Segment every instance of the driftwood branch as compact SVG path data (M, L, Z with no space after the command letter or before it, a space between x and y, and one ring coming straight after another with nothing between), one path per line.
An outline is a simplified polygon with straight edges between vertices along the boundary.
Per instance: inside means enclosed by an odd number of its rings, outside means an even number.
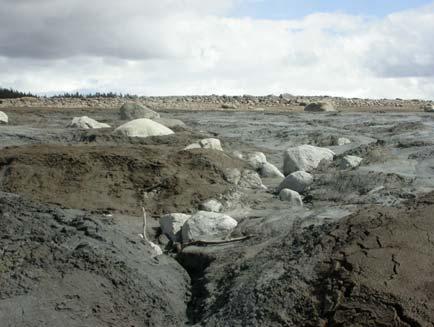
M198 245L202 246L211 245L215 245L231 243L243 241L251 238L253 236L251 235L225 240L195 240L187 243L183 243L181 246L182 249L189 246Z

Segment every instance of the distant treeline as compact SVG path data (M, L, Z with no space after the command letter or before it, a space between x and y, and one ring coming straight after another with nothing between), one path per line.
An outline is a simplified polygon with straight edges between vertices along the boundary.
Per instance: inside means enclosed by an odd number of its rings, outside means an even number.
M30 93L26 93L22 92L9 88L9 89L0 87L0 99L15 98L28 97L30 97L35 96L29 92Z
M136 95L125 94L112 92L104 93L97 92L95 93L83 94L78 92L70 93L66 92L66 93L51 96L51 98L79 98L83 99L84 98L119 98L117 97L126 98L136 98ZM27 97L35 97L37 96L29 92L27 93L15 90L11 88L0 88L0 99L16 98Z

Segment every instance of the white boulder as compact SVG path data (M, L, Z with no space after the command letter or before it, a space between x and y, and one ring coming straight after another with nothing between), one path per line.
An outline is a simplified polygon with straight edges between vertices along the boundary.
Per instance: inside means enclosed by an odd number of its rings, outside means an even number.
M277 188L277 192L279 192L283 189L290 189L297 192L301 193L305 191L313 182L313 176L310 174L304 171L298 171L293 173L292 173L285 178Z
M279 196L280 200L289 202L291 206L299 207L303 206L303 202L300 194L297 192L293 190L289 189L282 189L279 194Z
M121 120L131 120L144 118L151 119L159 118L160 116L159 114L152 110L138 103L134 102L128 102L124 104L123 104L120 109L120 116Z
M199 141L200 146L205 149L211 149L221 151L223 151L220 140L215 138L206 138L208 139L203 139Z
M220 140L213 138L206 138L208 139L203 139L196 143L191 144L184 148L184 150L196 149L200 148L207 149L211 149L221 151L223 151Z
M254 153L249 153L246 160L249 164L254 170L259 170L267 161L266 156L261 152L252 152Z
M359 166L363 160L363 158L356 156L351 156L349 155L342 158L339 163L339 167L342 169L348 169L355 168Z
M167 214L160 217L159 221L160 227L163 233L168 236L171 241L175 242L181 242L182 240L181 230L184 223L192 216L187 214L177 213L173 213L171 214Z
M272 164L268 162L266 162L260 169L260 175L263 177L278 177L283 178L285 177L281 171L275 166Z
M302 170L305 171L311 171L318 167L319 163L323 160L328 161L332 161L334 157L335 153L327 148L323 148L309 145L303 145L287 149L284 153L284 169L283 173L286 175L290 174L293 172Z
M0 111L0 124L7 124L8 122L8 117L4 112Z
M106 128L110 128L111 126L105 123L101 123L93 119L86 116L81 116L83 117L74 117L72 121L66 126L70 128L87 129L95 129Z
M344 145L352 143L350 142L352 141L347 138L343 137L339 138L337 140L337 145L340 146Z
M143 138L153 136L158 136L174 134L174 132L168 128L156 122L145 118L133 120L122 125L115 129L114 133L121 134L130 137L141 137Z
M196 240L212 240L221 239L227 237L237 225L237 221L231 217L220 213L209 212L203 211L199 211L184 223L182 230L182 239L184 243Z
M219 201L215 199L209 199L201 204L200 207L201 210L211 212L221 212L223 208L223 204Z

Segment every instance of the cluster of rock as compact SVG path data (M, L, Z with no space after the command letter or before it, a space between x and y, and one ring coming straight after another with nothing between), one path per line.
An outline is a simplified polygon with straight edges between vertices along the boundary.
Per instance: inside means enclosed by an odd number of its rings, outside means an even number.
M129 98L121 97L76 97L72 98L66 97L26 97L15 99L6 99L0 100L0 107L42 107L65 108L118 108L127 101L132 101L136 103L160 110L163 109L178 109L201 110L219 109L228 110L256 110L266 108L278 108L292 110L298 108L302 109L306 107L310 111L323 111L355 109L364 107L382 109L405 108L411 110L424 110L425 107L434 105L432 102L420 100L384 99L371 99L349 98L322 96L296 96L289 94L283 94L279 95L257 96L248 95L236 96L217 95L201 96L188 96L140 97L134 96Z
M275 190L281 200L289 202L291 206L303 206L301 194L307 191L314 181L314 176L311 174L322 164L327 164L332 162L335 158L335 153L329 149L310 145L301 145L287 149L284 153L283 171L286 176L283 181L279 184ZM353 169L359 166L363 159L356 156L344 156L339 161L337 165L340 169ZM338 142L343 146L348 142Z
M121 120L129 120L128 122L116 128L113 133L130 137L139 137L143 138L153 136L158 136L174 134L174 133L166 124L173 126L185 126L185 124L178 120L161 118L158 113L146 107L134 102L127 102L120 107L119 115ZM75 117L66 127L81 129L91 129L110 128L111 126L105 123L102 123L86 116Z
M236 220L229 216L221 213L206 211L199 211L192 215L177 213L168 214L160 217L159 221L162 232L164 234L174 243L188 243L194 241L210 241L224 239L228 237L229 235L238 224Z

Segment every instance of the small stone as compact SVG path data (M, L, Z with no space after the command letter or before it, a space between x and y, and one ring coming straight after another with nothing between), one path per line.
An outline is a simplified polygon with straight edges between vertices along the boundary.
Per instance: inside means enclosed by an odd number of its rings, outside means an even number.
M214 199L209 199L201 204L200 207L201 210L212 212L221 212L223 208L223 204L219 201Z
M341 159L339 166L342 169L348 169L355 168L359 166L363 160L363 158L356 156L352 156L348 155Z
M247 155L247 159L246 160L249 164L254 170L259 170L267 161L265 154L261 152L254 152Z
M283 173L275 166L272 164L268 162L266 162L260 169L260 175L263 177L278 177L283 178L285 177Z
M289 202L291 206L294 206L299 207L303 206L303 202L301 197L299 193L293 190L289 189L282 189L279 194L279 196L280 200Z
M290 189L297 192L301 193L305 191L313 182L313 176L310 174L304 171L297 171L287 176L281 183L277 188L277 192L279 192L284 189Z

